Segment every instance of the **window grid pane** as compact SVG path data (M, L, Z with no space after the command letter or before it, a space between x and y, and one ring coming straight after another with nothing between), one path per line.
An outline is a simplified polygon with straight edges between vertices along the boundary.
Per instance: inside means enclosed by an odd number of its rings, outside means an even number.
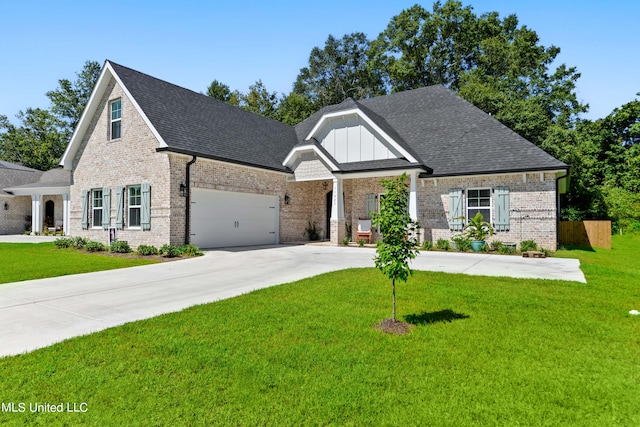
M141 186L132 186L128 188L129 200L128 218L129 222L129 227L141 227Z
M471 189L467 191L467 218L472 218L479 212L483 215L483 220L489 222L491 214L491 189Z

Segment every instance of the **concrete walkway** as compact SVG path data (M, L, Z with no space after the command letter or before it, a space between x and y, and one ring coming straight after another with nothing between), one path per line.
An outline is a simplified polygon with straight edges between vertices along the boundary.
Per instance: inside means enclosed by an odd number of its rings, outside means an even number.
M69 338L94 332L129 322L177 311L193 305L211 302L247 293L253 290L293 281L331 271L354 267L372 267L376 249L311 245L293 246L280 245L267 247L238 248L208 251L203 257L123 269L28 281L0 285L0 356L14 355L50 345ZM586 282L576 259L532 259L510 256L422 252L412 264L413 269L480 275L566 280Z

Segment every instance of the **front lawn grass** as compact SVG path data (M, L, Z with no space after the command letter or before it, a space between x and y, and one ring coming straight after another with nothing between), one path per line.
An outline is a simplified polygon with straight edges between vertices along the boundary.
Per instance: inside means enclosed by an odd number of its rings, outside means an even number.
M0 359L0 394L2 402L26 402L26 413L0 413L0 425L98 425L102 426L193 425L323 425L346 426L421 425L622 426L640 425L640 317L627 314L630 309L640 309L640 273L635 259L640 250L640 237L614 238L614 250L562 252L561 256L579 256L589 283L499 278L416 272L408 284L398 284L398 316L417 325L406 336L384 335L371 326L391 313L390 283L375 269L345 270L271 288L77 338L29 354ZM86 413L29 413L29 403L87 403Z
M0 243L0 284L19 281L98 271L128 267L153 263L158 261L147 259L117 257L113 257L97 254L92 254L72 249L57 249L52 242L34 244L28 243Z

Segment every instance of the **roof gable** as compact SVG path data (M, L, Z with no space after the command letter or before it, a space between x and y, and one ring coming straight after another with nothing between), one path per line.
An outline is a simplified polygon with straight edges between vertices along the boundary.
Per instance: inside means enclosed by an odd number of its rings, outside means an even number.
M206 96L111 62L107 61L84 113L61 162L65 168L71 168L73 160L91 120L109 82L109 77L115 78L159 141L159 150L188 154L241 164L282 171L288 171L281 163L291 148L298 142L292 127L277 121L263 117Z

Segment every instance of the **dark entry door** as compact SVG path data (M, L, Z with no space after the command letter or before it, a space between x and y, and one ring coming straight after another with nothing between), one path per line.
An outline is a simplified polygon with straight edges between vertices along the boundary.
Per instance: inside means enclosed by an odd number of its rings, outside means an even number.
M330 228L331 223L331 219L332 201L333 192L331 189L326 195L326 229L325 227L326 233L326 239L329 240L331 239L330 233L331 227Z

